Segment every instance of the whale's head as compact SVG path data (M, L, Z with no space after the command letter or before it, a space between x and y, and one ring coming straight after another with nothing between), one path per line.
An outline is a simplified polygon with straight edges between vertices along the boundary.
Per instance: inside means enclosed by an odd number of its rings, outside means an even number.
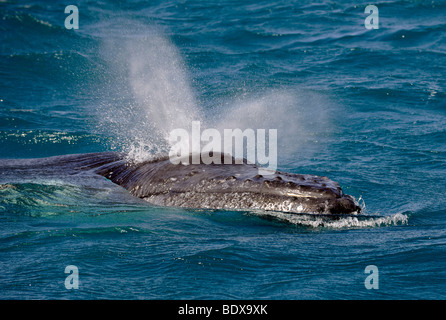
M226 209L256 209L278 211L293 213L344 214L359 213L361 210L353 196L343 194L339 184L326 177L288 173L275 171L265 175L259 174L259 168L255 165L244 162L240 164L224 164L222 160L221 164L174 164L167 158L142 163L130 164L124 161L118 161L99 168L98 173L129 190L131 194L156 205L195 208Z
M276 172L266 175L249 175L249 168L243 168L244 173L239 173L226 178L225 182L219 181L224 185L225 189L230 189L240 208L257 208L267 210L295 213L341 214L347 214L358 213L362 210L353 196L344 194L338 183L333 181L326 177L320 176L295 174L283 172Z

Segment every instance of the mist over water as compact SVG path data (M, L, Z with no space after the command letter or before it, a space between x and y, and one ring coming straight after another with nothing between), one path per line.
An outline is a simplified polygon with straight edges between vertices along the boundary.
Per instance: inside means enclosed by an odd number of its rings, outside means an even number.
M215 127L223 136L224 129L267 129L276 129L278 133L277 148L281 159L296 151L317 132L329 132L331 126L329 113L333 113L334 104L321 94L301 90L295 87L259 88L247 88L243 95L229 96L224 100L213 102L218 106L206 111L206 106L200 105L196 95L188 68L178 49L161 30L152 26L135 25L130 21L126 21L122 31L108 32L102 43L100 49L108 75L105 85L97 119L103 134L113 136L112 147L129 153L130 160L143 161L160 154L166 154L172 146L169 142L169 133L174 129L182 128L190 133L193 121L200 121L201 130ZM138 30L136 37L132 30Z
M311 157L315 149L306 148L305 144L312 143L321 134L330 133L333 129L332 122L336 106L326 97L316 92L304 91L294 87L283 88L268 88L260 92L256 92L231 100L221 109L221 113L216 113L209 120L212 126L222 131L226 128L239 128L243 130L247 128L260 129L277 129L277 145L279 164L280 160L284 160L296 152L305 152L307 157Z
M129 157L137 161L142 161L156 154L168 152L169 147L168 140L169 132L176 128L189 128L192 121L201 121L201 115L195 99L195 95L188 79L187 69L176 47L158 30L146 26L132 25L127 22L123 32L111 34L103 40L100 49L105 61L106 69L109 74L103 93L104 99L99 108L98 120L104 134L113 135L115 147L129 153ZM132 34L132 30L138 30L138 35Z

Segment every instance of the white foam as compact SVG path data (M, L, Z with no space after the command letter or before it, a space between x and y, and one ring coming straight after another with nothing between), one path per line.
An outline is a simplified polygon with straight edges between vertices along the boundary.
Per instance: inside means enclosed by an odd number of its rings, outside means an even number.
M335 218L323 217L322 215L300 214L277 212L258 211L253 213L257 215L272 218L292 224L297 225L305 226L313 228L345 229L366 228L380 227L396 225L403 225L408 223L408 216L400 213L382 217L362 215L355 217L350 215L344 217L340 216Z

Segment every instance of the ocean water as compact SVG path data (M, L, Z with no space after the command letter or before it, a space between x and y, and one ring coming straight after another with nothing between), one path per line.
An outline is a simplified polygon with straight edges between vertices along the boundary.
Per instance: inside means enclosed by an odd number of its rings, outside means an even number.
M0 299L421 299L446 299L446 35L446 1L382 1L373 3L379 10L379 29L366 29L366 1L128 1L78 1L79 29L66 29L66 1L25 1L1 1L0 6L0 158L18 159L103 151L124 151L137 161L166 150L166 136L173 128L188 128L194 119L211 128L274 128L278 130L278 170L323 175L339 183L345 192L356 197L363 207L364 218L350 217L334 220L284 214L268 217L259 212L159 208L131 196L127 191L102 178L44 174L32 176L9 173L0 166ZM66 286L66 266L75 266L78 271L78 289ZM376 266L371 273L366 272L367 266Z

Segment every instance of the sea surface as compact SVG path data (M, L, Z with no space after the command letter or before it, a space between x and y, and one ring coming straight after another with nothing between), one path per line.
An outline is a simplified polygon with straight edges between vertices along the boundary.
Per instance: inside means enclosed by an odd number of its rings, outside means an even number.
M334 220L302 215L278 214L273 217L250 211L196 210L156 207L132 196L126 190L100 177L10 174L0 164L0 299L442 299L446 296L446 1L403 1L391 0L375 2L379 19L371 22L377 29L365 28L367 1L79 1L70 3L78 8L78 28L69 28L75 25L74 11L65 12L68 1L0 1L0 159L40 158L58 155L106 151L126 151L136 162L166 150L166 135L174 128L190 129L191 121L200 121L203 128L278 129L278 170L328 176L361 203L364 218L348 217Z

